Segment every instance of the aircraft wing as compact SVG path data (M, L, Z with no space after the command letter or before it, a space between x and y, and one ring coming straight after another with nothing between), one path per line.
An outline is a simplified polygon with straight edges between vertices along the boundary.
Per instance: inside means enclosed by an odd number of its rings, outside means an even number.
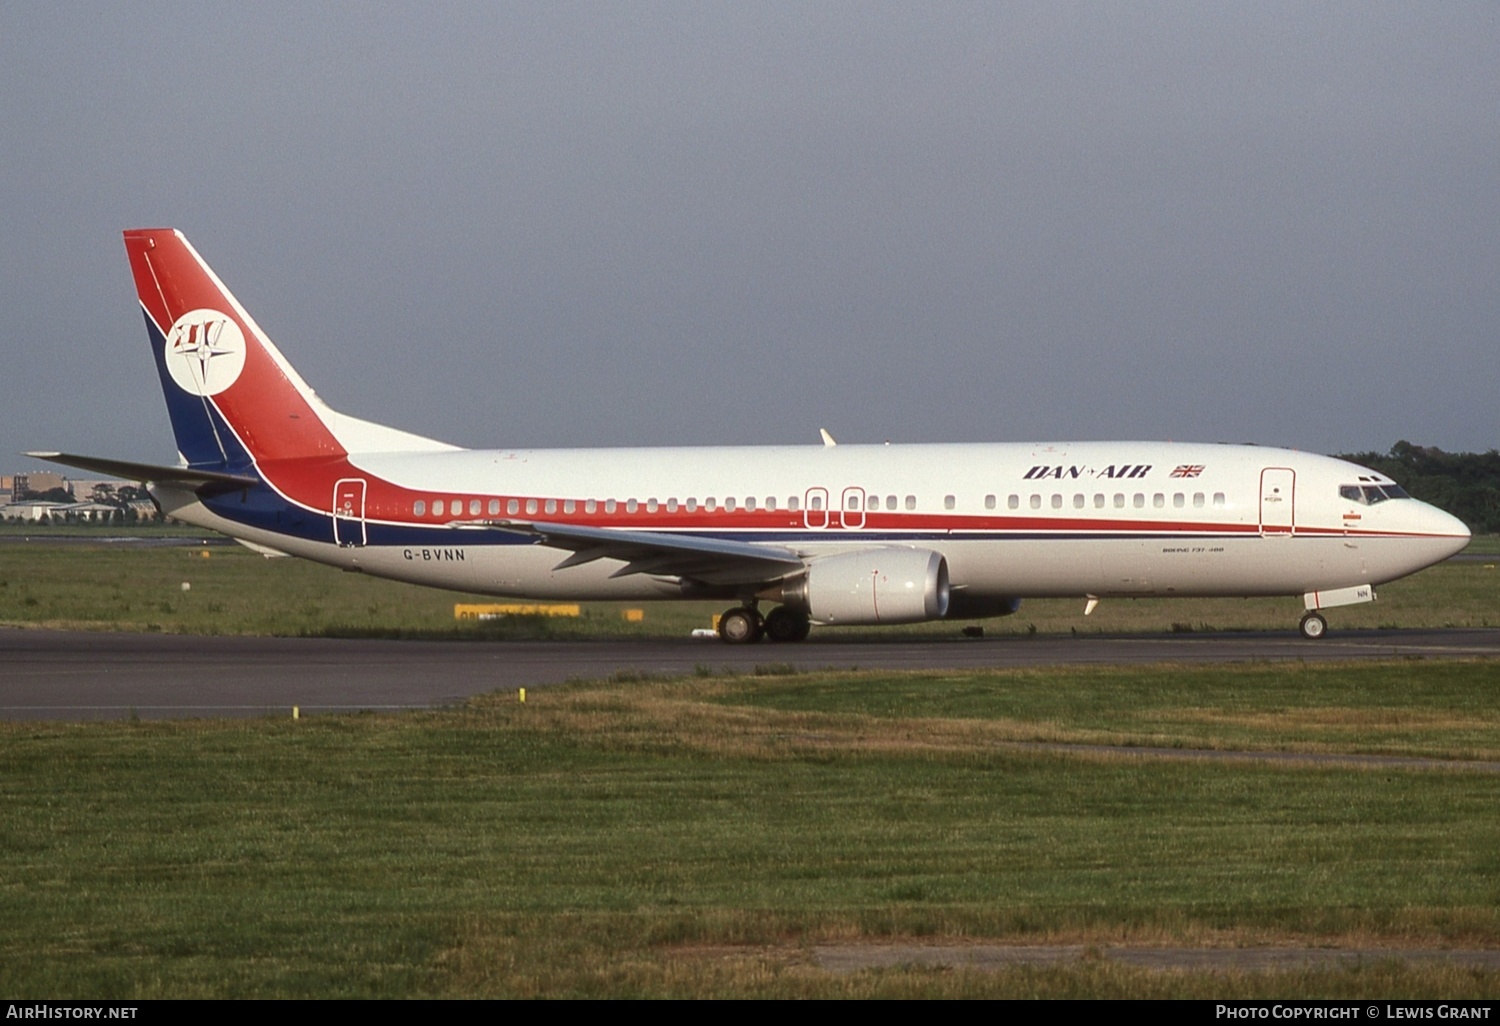
M624 561L624 565L610 575L617 578L640 573L688 578L714 585L752 584L773 581L804 569L804 559L791 549L692 535L594 528L576 525L536 522L501 521L454 526L498 529L535 537L539 544L572 552L553 569L565 569L603 558Z
M186 486L190 490L210 489L230 491L260 484L259 478L248 475L122 461L56 452L26 452L28 456L64 465L134 481Z

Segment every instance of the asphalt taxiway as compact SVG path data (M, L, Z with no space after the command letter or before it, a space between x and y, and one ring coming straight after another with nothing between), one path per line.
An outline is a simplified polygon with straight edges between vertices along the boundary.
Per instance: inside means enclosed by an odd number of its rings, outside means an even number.
M1149 635L1063 636L864 640L812 639L800 645L726 646L712 639L575 642L449 642L219 637L0 629L0 720L71 720L283 715L296 706L304 713L443 707L486 692L629 674L686 675L702 667L748 672L763 664L789 664L801 670L838 669L935 670L1067 665L1500 657L1500 629L1384 630L1339 632L1312 643L1291 632Z

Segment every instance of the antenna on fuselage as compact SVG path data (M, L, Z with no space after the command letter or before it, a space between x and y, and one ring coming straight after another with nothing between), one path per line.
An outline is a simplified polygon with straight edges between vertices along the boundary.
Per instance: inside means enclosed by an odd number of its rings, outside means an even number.
M826 428L820 428L819 430L823 445L826 447L833 447L837 444L835 440Z

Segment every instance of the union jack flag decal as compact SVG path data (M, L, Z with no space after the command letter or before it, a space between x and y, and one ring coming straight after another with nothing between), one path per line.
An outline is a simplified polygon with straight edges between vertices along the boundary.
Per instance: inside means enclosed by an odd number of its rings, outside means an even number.
M1206 465L1178 465L1169 475L1170 478L1197 478L1204 470Z

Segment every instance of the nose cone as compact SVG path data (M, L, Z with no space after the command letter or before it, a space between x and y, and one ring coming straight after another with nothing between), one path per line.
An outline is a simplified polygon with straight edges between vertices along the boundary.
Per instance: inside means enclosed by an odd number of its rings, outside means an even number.
M1392 516L1382 527L1392 532L1384 541L1371 540L1364 548L1367 569L1371 583L1383 583L1403 577L1443 561L1464 549L1471 539L1470 530L1462 521L1440 509L1416 500L1383 503L1375 509Z
M1456 517L1436 507L1423 503L1423 530L1433 536L1438 548L1442 553L1436 561L1448 558L1462 551L1471 541L1471 532L1467 525Z

